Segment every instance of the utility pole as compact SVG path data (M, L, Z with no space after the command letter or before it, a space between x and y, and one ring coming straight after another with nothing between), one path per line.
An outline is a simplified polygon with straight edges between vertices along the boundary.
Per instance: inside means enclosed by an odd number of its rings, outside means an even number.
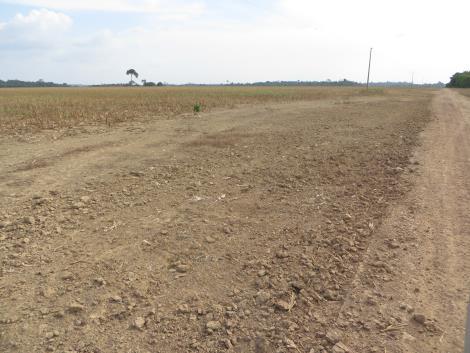
M373 48L370 48L369 66L368 68L367 85L367 89L369 89L370 72L371 67L372 53Z
M413 88L414 84L414 72L412 73L411 88Z

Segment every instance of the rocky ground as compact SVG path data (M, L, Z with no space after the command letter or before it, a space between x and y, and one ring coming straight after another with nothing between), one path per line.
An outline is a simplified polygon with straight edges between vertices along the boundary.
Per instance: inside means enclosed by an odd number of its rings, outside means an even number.
M445 352L433 347L443 343L449 353L464 345L459 339L458 319L452 332L447 332L443 314L430 311L419 300L424 275L404 261L422 253L426 242L438 243L437 234L431 238L429 228L416 226L413 216L441 189L427 190L428 200L412 202L429 152L415 153L418 146L429 142L420 134L446 102L456 97L432 91L394 90L380 96L252 106L161 121L121 125L108 130L63 134L51 130L20 140L4 136L0 141L0 350L6 352L135 352L308 352L412 352L430 337L436 337L424 352ZM455 314L465 302L465 291L470 283L456 280ZM430 272L442 268L436 262Z

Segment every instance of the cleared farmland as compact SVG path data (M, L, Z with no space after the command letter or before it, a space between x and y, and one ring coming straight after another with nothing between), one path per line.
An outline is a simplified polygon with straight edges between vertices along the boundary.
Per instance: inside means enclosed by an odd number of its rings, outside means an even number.
M11 122L0 140L0 352L198 352L203 353L236 352L335 352L409 352L458 351L462 349L460 321L470 283L455 274L466 273L464 235L468 234L464 216L455 206L460 201L465 206L469 196L462 192L470 147L463 138L470 128L462 112L470 111L470 102L452 91L445 93L427 90L380 90L304 88L169 88L155 89L2 90L2 120ZM193 103L203 102L204 113L192 115ZM100 110L113 116L111 125L100 116ZM72 134L49 133L68 128L78 130ZM37 116L24 115L34 105ZM81 126L100 126L91 133Z

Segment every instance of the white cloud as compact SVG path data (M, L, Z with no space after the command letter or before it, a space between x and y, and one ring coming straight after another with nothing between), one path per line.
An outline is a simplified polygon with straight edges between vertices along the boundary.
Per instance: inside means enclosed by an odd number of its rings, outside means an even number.
M6 27L17 28L27 28L31 30L39 30L43 31L56 30L64 30L69 28L72 24L72 19L68 16L62 13L52 11L45 9L31 10L26 16L20 13L15 16L11 21L6 24Z
M181 16L199 15L203 12L205 7L203 2L197 1L188 2L187 1L151 0L0 0L0 3L8 3L12 4L46 8L64 11L98 11L121 12L129 12L156 13L164 15Z
M65 37L66 30L70 28L73 22L71 18L65 14L45 9L31 10L28 14L24 15L20 13L14 16L10 21L0 24L0 48L11 50L23 50L52 47L58 40Z

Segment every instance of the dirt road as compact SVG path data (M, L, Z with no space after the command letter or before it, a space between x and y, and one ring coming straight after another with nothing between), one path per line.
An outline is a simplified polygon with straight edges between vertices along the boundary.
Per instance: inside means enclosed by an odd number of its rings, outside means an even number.
M5 137L0 140L0 350L7 352L272 352L456 352L463 347L463 328L466 298L470 292L467 218L469 181L465 178L470 160L470 143L465 138L470 128L470 100L450 91L395 91L382 96L248 107L162 121L122 125L112 129L57 138L53 132L41 133L24 142Z
M413 189L406 197L391 208L369 249L364 265L357 275L355 289L351 291L345 307L357 308L362 303L368 303L361 314L365 321L382 321L382 335L353 333L350 338L360 353L370 345L386 343L387 352L438 352L442 353L463 352L467 306L470 290L470 179L470 99L450 90L443 90L432 101L433 119L421 136L421 144L412 160L417 166L417 176L412 177ZM377 270L377 261L385 265Z

